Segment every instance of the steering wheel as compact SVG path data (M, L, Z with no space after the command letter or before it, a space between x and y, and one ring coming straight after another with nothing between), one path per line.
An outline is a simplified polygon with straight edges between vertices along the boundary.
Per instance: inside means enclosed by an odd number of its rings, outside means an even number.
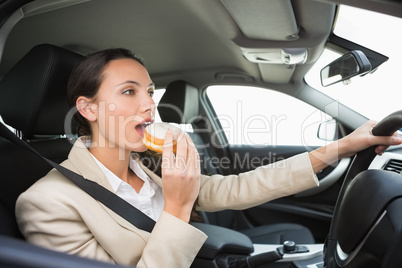
M367 170L370 164L376 155L375 150L375 145L356 154L352 163L347 173L339 194L324 249L324 263L326 268L345 267L400 267L395 265L395 261L402 261L402 256L397 260L391 261L393 264L388 266L384 266L384 263L390 263L390 261L383 259L388 256L386 249L377 249L381 256L375 256L369 251L376 251L376 249L367 249L376 245L368 245L380 237L388 242L384 242L383 247L389 248L389 241L388 236L401 237L400 234L382 234L387 227L378 227L380 224L385 225L385 214L389 218L391 217L385 213L390 210L387 206L400 197L402 202L402 177L397 173L380 170ZM373 135L378 136L389 136L402 127L402 110L391 114L378 123L372 130ZM402 242L399 242L399 251L402 246ZM395 251L396 255L401 255ZM399 213L402 213L402 207ZM374 208L369 207L371 204ZM365 248L367 252L363 252Z

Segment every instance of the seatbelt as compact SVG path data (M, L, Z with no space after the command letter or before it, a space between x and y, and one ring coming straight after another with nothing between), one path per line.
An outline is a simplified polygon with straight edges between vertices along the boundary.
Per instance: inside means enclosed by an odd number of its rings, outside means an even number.
M38 152L10 131L4 124L0 122L0 136L13 143L31 152L56 169L66 177L91 196L102 203L106 206L138 228L150 232L152 231L155 224L155 221L127 202L118 196L97 183L86 179L82 176L44 157ZM201 254L206 254L210 255L211 251L216 253L213 259L217 258L217 260L222 267L228 267L245 268L256 267L261 264L275 262L283 257L277 251L264 253L252 256L241 256L246 253L227 253L223 255L219 255L220 251L225 250L225 244L217 246L215 241L211 241L209 245L207 240L196 257L201 259L201 264L209 263L204 257L197 257ZM218 229L212 225L206 224L209 229L203 229L196 225L195 226L205 232L213 234L216 238Z
M155 221L127 202L112 192L95 182L86 179L82 176L50 160L44 157L38 152L10 131L4 124L0 122L0 136L13 143L31 152L46 162L58 171L91 196L102 203L106 206L138 228L150 232L152 231L155 224Z

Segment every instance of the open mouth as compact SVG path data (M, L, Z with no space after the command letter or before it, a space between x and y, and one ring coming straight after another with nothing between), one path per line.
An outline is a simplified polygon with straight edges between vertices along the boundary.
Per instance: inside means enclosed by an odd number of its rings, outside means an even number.
M148 125L152 124L152 121L148 121L144 122L140 124L138 124L135 128L137 132L143 136L144 134L144 130Z

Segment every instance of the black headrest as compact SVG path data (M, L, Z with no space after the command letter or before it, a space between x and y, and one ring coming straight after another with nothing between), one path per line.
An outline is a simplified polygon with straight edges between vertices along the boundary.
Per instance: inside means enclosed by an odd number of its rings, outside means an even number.
M64 119L68 110L66 95L67 82L71 72L75 65L83 59L83 56L62 48L47 44L42 44L34 47L8 72L0 82L0 114L5 123L22 132L25 137L35 135L57 135L64 134Z
M158 105L158 111L162 120L162 121L176 123L181 124L190 123L198 116L199 110L199 99L198 90L192 85L184 81L179 80L171 83L167 86L166 91L162 97Z

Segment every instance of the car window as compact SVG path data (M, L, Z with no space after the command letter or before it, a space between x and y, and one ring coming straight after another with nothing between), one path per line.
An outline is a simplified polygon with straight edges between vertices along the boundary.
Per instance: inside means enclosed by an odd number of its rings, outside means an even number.
M325 144L325 141L318 139L317 134L318 128L320 123L331 119L331 117L310 105L285 94L263 88L239 86L211 86L207 88L207 95L215 111L217 118L221 124L229 144L236 145L249 145L253 146L264 145L290 145L321 146Z

